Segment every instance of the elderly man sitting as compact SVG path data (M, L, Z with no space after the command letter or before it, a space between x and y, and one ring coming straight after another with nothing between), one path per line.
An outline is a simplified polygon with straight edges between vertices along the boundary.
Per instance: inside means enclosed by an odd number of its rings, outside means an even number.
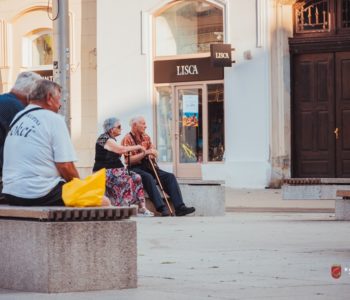
M3 194L11 205L38 206L57 206L64 205L62 198L62 188L63 184L79 176L74 164L76 156L64 119L57 113L61 105L61 88L57 83L42 79L37 81L29 95L29 105L16 115L10 126L10 130L5 142L4 153L3 180L4 185ZM103 205L110 205L108 199L104 199Z
M169 211L164 202L156 186L155 175L149 168L146 168L142 162L146 157L153 159L157 156L157 152L152 143L150 138L145 131L147 127L145 119L141 116L132 119L130 123L131 127L131 131L122 139L122 145L126 146L141 145L147 150L145 151L131 151L131 152L126 161L130 162L129 169L141 175L144 188L147 192L154 204L158 212L160 212L162 216L170 216ZM193 207L188 207L184 204L178 183L174 174L158 169L158 176L165 191L170 197L174 206L176 216L184 216L193 213L196 209Z

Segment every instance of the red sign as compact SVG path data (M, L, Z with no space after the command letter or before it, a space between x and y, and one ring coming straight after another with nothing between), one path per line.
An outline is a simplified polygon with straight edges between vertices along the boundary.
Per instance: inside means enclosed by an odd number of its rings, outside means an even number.
M331 268L331 274L333 278L338 279L341 277L341 272L342 270L341 265L333 265Z

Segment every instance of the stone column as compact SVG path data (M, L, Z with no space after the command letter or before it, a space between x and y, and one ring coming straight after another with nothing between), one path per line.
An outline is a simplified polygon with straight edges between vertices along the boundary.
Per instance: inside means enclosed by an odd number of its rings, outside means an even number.
M271 146L271 151L270 155L272 170L270 185L272 187L276 187L280 186L283 178L290 177L291 171L291 126L290 122L291 118L290 103L290 60L288 38L292 36L293 32L293 26L292 5L297 1L293 0L278 0L274 2L270 19L271 45Z

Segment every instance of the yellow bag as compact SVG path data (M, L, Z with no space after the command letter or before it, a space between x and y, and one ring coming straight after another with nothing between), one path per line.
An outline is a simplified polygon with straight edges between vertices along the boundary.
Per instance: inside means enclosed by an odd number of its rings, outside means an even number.
M71 181L63 185L62 196L65 206L78 207L101 206L102 202L102 198L105 192L106 178L106 169L102 169L97 172L89 176L82 180L77 178L75 178Z

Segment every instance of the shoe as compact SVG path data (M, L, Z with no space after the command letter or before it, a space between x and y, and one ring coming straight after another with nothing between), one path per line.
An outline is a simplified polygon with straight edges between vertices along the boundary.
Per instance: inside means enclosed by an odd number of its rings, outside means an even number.
M170 216L170 213L168 209L167 208L163 208L160 212L160 213L162 217L166 217Z
M184 205L182 206L176 210L176 216L184 216L192 213L195 212L195 208L193 207L187 207Z
M137 215L139 217L154 217L154 213L153 213L147 209L143 210L145 211L141 211L141 209Z

